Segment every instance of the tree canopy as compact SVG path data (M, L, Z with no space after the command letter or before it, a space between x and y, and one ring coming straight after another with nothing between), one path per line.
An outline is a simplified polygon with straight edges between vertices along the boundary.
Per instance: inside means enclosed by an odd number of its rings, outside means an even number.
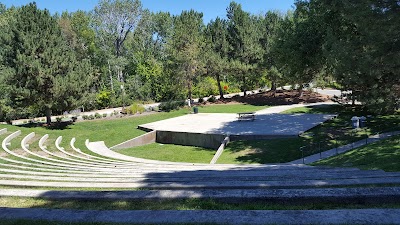
M122 106L124 97L127 104L136 101L165 101L218 95L267 87L273 90L282 85L293 85L301 91L304 84L312 82L324 86L332 82L337 87L352 91L353 100L361 102L368 110L378 113L391 112L399 107L400 101L400 5L398 0L386 0L382 1L364 0L357 1L299 0L295 1L295 9L284 13L272 11L256 15L245 11L240 4L233 1L226 7L226 18L216 18L204 24L202 11L186 10L175 16L165 12L150 12L142 6L140 0L100 0L92 11L65 12L53 15L46 10L39 10L33 2L25 6L8 8L0 3L0 113L1 121L43 115L49 116L51 111L57 113L78 107L89 109Z

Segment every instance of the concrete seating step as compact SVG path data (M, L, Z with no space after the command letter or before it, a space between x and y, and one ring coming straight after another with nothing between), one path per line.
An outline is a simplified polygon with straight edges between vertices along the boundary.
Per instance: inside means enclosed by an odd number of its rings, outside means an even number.
M285 189L248 189L236 190L228 189L224 190L220 189L178 190L152 190L130 191L67 191L45 190L19 189L3 189L0 193L0 197L19 197L42 198L57 200L65 199L72 200L134 200L189 199L193 198L200 199L213 199L231 202L237 202L242 203L246 201L260 201L277 202L294 203L325 202L336 203L357 202L381 204L384 203L398 203L400 199L400 187L384 187L362 188L359 187L355 188L333 188Z
M54 221L71 223L76 222L103 223L123 223L146 224L249 224L348 224L397 224L400 220L400 209L351 209L329 210L130 210L79 210L57 209L14 208L2 208L0 211L0 219L18 219Z

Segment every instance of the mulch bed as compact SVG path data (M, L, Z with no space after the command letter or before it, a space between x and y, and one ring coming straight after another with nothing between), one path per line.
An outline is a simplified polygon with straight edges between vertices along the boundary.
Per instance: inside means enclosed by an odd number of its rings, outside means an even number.
M308 91L304 91L301 97L298 91L287 91L277 90L275 94L271 91L261 93L246 95L248 96L235 96L231 98L221 99L217 100L213 103L208 102L202 103L206 105L211 104L228 104L243 103L253 105L268 105L272 106L279 105L287 105L303 103L310 103L325 102L330 100L329 96L319 94L319 93Z

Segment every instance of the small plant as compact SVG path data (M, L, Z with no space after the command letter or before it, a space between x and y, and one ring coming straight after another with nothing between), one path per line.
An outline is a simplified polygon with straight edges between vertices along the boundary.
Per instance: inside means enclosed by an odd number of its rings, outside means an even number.
M59 123L62 121L62 117L56 117L56 122Z
M107 113L103 113L102 117L105 118L107 117Z
M88 116L89 121L90 120L94 120L95 118L96 117L92 114Z
M216 100L217 100L215 96L212 95L208 100L208 101L212 103L216 102Z
M99 113L95 113L94 116L97 120L98 119L102 118L102 117Z
M82 118L84 120L88 120L89 118L89 116L87 115L83 115Z
M203 103L204 101L204 99L203 98L199 98L198 103Z

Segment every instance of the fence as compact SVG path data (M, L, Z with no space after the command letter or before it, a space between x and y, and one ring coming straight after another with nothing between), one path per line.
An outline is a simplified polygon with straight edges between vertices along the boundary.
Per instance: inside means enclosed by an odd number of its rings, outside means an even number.
M305 157L319 153L321 160L322 156L322 152L329 150L336 149L336 155L339 154L339 149L344 147L348 150L351 150L361 146L362 145L370 143L372 139L380 138L381 134L388 134L393 136L400 133L400 125L397 125L390 128L382 129L381 130L379 126L375 128L376 132L372 132L372 131L369 127L354 129L350 130L350 132L341 135L333 136L329 138L320 139L316 138L315 139L311 139L309 144L300 147L298 151L301 151L303 162ZM381 126L384 127L384 125Z

